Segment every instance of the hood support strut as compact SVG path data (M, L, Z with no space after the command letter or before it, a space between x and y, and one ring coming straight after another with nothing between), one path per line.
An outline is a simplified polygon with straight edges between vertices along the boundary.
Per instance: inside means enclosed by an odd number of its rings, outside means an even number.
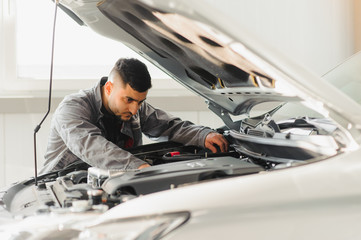
M231 118L228 112L224 111L223 108L220 107L213 104L212 103L207 101L208 107L209 109L222 119L222 120L229 129L240 130L241 122L241 121L234 122Z

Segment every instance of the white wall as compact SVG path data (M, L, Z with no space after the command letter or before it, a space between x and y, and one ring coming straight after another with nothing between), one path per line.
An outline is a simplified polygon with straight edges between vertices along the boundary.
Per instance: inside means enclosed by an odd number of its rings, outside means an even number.
M4 118L4 114L0 114L0 177L0 186L4 186L5 184L6 179L5 162L5 131Z
M2 135L4 139L4 144L2 144L2 154L4 158L2 171L3 171L2 177L0 183L1 185L6 184L6 185L19 180L34 176L34 162L33 139L33 131L35 127L40 121L43 115L39 113L9 113L0 115L3 120L3 131ZM39 164L43 164L43 155L45 151L50 120L44 122L42 128L37 136L37 147Z

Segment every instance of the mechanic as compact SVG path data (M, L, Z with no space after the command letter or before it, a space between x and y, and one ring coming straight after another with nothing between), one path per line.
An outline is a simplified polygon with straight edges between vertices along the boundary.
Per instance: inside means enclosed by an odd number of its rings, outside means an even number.
M116 63L110 73L108 78L102 78L95 87L66 96L60 104L53 115L44 166L40 172L42 174L62 169L68 165L80 159L92 166L104 169L142 169L151 165L135 157L125 149L142 145L142 133L151 138L158 138L190 145L200 146L209 149L213 152L217 152L216 146L223 152L228 151L228 142L222 135L206 127L195 125L188 121L184 121L150 105L145 101L148 91L151 87L151 78L145 64L136 59L121 58Z

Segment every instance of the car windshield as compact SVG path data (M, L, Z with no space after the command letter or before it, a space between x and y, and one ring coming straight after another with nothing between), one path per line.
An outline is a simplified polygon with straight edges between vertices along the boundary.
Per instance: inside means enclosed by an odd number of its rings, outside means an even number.
M361 52L359 52L353 56L343 63L339 65L324 75L323 78L329 82L347 95L359 104L361 104L361 93L360 95L361 89Z

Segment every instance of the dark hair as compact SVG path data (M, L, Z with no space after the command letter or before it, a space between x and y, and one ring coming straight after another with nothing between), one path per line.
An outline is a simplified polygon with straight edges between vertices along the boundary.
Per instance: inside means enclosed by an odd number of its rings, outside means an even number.
M151 88L151 78L149 73L145 64L137 59L133 58L120 58L115 64L115 65L112 70L112 73L116 72L117 73L118 73L125 84L129 84L131 88L139 92L144 92Z

